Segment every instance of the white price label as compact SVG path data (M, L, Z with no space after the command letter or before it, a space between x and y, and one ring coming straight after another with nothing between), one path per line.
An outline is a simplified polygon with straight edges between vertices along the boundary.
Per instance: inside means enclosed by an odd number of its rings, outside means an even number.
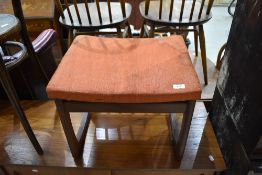
M185 84L173 84L173 89L185 89Z

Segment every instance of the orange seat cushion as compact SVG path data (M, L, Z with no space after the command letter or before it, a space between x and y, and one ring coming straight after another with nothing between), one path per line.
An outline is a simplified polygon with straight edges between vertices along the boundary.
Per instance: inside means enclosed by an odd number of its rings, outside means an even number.
M201 94L201 89L199 81L190 59L188 52L182 37L178 36L174 36L166 38L156 39L151 38L145 39L129 39L107 38L101 38L90 36L77 36L62 60L55 73L47 86L47 92L50 99L60 99L72 101L91 102L126 103L142 103L169 102L193 100L199 99Z

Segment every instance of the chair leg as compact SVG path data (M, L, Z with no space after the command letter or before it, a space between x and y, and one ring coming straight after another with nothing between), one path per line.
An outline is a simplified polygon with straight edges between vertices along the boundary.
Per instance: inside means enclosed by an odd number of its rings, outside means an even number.
M86 112L81 121L81 125L78 130L77 135L74 132L74 131L70 117L70 113L65 110L62 100L57 100L55 101L60 118L68 143L70 149L73 157L76 159L79 158L82 153L85 141L85 139L88 127L90 121L90 117L89 117Z
M119 26L116 27L117 31L118 38L123 38L123 35L121 31L121 27Z
M144 21L143 21L140 33L140 38L144 38L144 34L145 30L144 31L145 23Z
M149 38L154 38L155 28L155 24L154 23L150 25L151 29L150 28Z
M128 34L128 37L131 38L133 37L132 33L129 22L126 23L128 24L126 24L128 28L127 30Z
M3 165L0 165L0 174L7 175L9 175L7 171Z
M198 56L198 29L195 25L194 30L194 37L195 51L195 56Z
M225 43L220 49L218 54L216 64L216 68L219 70L221 67L222 62L223 58L222 54L225 49L227 43Z
M16 114L19 118L30 140L38 154L42 155L43 153L43 151L33 132L31 127L20 104L16 93L12 83L9 75L2 60L0 60L0 80L5 91L11 103L15 110ZM1 56L0 59L2 59Z
M29 92L32 99L36 99L36 97L33 90L30 85L28 81L20 67L18 65L18 70L24 82L24 85L25 83L27 90L28 88L28 92Z
M68 49L70 47L73 41L73 29L69 29L68 34L68 43L67 41Z
M208 83L207 68L207 63L206 52L205 39L203 25L199 25L199 35L200 45L201 53L202 63L204 78L205 85L209 84Z

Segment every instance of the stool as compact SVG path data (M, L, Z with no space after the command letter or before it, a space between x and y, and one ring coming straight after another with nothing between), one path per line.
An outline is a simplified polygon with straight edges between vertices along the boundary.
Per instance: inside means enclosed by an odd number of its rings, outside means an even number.
M83 150L85 135L88 127L89 117L83 117L78 133L75 136L70 117L70 112L121 112L156 113L184 113L181 129L179 137L175 138L175 146L177 155L181 158L183 155L196 100L200 99L201 89L199 81L190 59L187 49L181 36L174 36L166 38L156 39L151 38L143 39L128 39L106 38L100 38L89 36L78 36L74 41L62 60L55 73L51 79L47 87L48 98L55 99L56 105L65 134L72 154L74 158L79 158ZM174 125L174 121L171 116L171 125ZM175 131L173 127L171 131Z

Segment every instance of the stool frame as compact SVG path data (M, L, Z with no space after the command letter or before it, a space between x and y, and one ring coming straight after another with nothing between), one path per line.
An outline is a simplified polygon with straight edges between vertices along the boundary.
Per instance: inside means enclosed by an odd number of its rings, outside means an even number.
M77 134L75 134L71 121L70 116L70 112L105 112L134 113L183 113L182 125L179 134L178 138L175 138L176 132L175 127L175 115L170 115L170 121L175 150L176 155L180 158L180 161L183 156L184 152L192 118L195 105L195 101L170 102L156 103L111 103L89 102L81 102L56 99L55 101L60 118L71 152L74 158L79 158L82 154L85 142L85 138L90 120L90 116L84 114L79 128Z

